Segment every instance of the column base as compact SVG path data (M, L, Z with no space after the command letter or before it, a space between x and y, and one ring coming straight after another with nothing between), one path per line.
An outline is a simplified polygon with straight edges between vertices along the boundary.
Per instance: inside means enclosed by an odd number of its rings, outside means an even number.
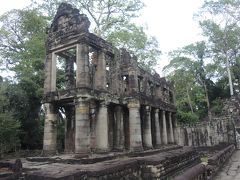
M56 150L42 150L41 155L42 156L53 156L58 154L58 151Z
M163 146L160 144L156 145L155 144L154 148L157 149L161 148Z
M146 150L150 150L154 148L152 147L145 147L142 149Z
M89 157L89 154L91 153L87 152L89 153L83 152L79 153L75 153L74 157L77 158L85 158Z
M129 151L134 152L140 152L144 150L143 147L133 147L129 149L131 150Z
M107 153L111 151L108 149L100 149L96 148L95 151L97 153Z

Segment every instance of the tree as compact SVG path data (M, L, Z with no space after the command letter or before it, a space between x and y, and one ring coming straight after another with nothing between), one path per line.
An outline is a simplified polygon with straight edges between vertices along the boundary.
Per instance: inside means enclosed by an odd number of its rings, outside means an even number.
M209 44L213 53L213 57L215 62L219 65L219 74L222 74L228 77L229 84L230 94L233 95L233 81L237 81L238 87L240 84L239 78L240 70L239 72L240 67L239 54L240 43L239 10L240 2L237 0L222 0L214 1L206 1L200 10L198 16L200 20L200 24L203 30L203 34L208 38ZM220 67L223 66L224 68Z
M7 93L7 88L9 84L8 82L4 82L2 79L0 82L0 157L2 157L4 153L5 153L16 150L19 146L20 148L20 141L19 137L20 131L20 122L14 118L11 111L10 104L9 100L6 95Z
M200 95L200 98L204 97L204 101L206 104L209 119L211 120L211 114L209 97L208 82L211 78L214 73L215 65L207 62L209 54L208 50L206 46L205 42L197 42L197 43L186 46L179 50L175 51L171 53L171 59L170 64L164 67L164 70L172 72L168 75L175 81L176 86L180 89L176 90L177 98L179 91L181 94L177 100L177 104L181 102L185 96L185 101L189 106L192 114L197 107L198 110L199 103L195 103L200 100L197 96L199 92L203 91L203 96ZM190 92L194 90L194 89L198 89L195 94L195 97L191 97ZM181 110L183 108L180 106Z
M132 22L134 18L138 17L140 15L140 11L144 5L141 0L103 0L99 1L91 0L76 0L72 1L62 0L44 0L40 4L34 1L32 6L37 8L41 12L47 14L52 20L58 6L62 2L67 2L72 4L79 8L81 13L85 14L90 18L91 24L92 29L94 33L110 42L114 45L119 48L125 48L138 57L139 62L142 67L148 70L153 70L154 66L156 66L158 60L161 53L158 46L158 43L155 37L149 36L145 33L145 28L136 25Z
M144 28L140 26L136 26L135 24L126 24L125 27L117 28L116 31L109 33L109 34L106 38L107 41L112 42L113 45L119 48L124 48L128 50L132 55L136 55L138 57L138 61L140 64L140 66L149 71L153 70L153 67L157 65L157 61L161 53L158 46L158 42L155 37L148 37L144 31Z
M13 118L21 122L21 128L22 132L20 137L22 148L40 148L42 143L42 119L40 115L41 102L43 91L43 78L44 80L43 72L45 53L44 45L46 36L45 29L47 25L47 18L43 17L33 10L13 10L0 17L1 26L0 27L0 52L2 65L5 64L8 69L14 72L15 78L13 82L8 86L7 97L9 100L10 108Z

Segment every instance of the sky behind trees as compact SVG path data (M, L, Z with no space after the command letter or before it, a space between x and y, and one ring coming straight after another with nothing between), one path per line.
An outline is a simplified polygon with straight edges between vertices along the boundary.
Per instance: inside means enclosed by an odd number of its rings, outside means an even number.
M193 20L193 14L197 12L199 7L202 5L204 0L170 0L166 1L162 0L143 0L146 6L142 12L141 17L135 21L139 24L144 25L146 24L148 28L147 32L151 35L156 37L159 42L161 50L163 54L161 57L161 61L159 61L160 67L156 70L161 74L162 67L166 65L168 61L166 54L168 52L181 47L202 39L201 32L200 28L198 26L198 22ZM4 5L0 6L0 14L1 14L14 8L22 8L30 4L30 0L8 0L4 1Z

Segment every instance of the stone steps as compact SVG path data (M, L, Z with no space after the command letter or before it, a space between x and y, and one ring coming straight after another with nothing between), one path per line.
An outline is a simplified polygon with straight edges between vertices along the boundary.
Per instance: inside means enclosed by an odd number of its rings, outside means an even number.
M192 148L187 147L179 148L173 149L168 149L168 151L152 150L152 153L150 150L145 153L140 154L129 157L125 156L114 158L110 160L107 160L93 163L81 164L76 163L70 164L58 162L45 162L27 161L23 161L23 166L25 169L25 180L40 180L47 179L45 180L62 179L69 179L73 180L78 179L89 179L93 180L98 179L122 179L120 178L129 179L165 179L174 176L178 172L187 167L191 167L200 161L198 153Z

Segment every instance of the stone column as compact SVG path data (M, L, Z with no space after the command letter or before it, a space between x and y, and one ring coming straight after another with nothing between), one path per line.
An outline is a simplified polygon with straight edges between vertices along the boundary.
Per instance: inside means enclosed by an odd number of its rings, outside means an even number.
M156 142L156 147L159 147L161 143L161 134L160 130L159 115L159 109L155 109L155 128Z
M89 49L87 45L85 44L77 44L76 60L77 64L76 81L76 87L88 87L90 85L89 80L90 82L89 71Z
M123 116L122 108L121 106L117 106L115 109L116 112L115 113L116 117L115 115L115 131L116 135L115 142L115 148L117 149L121 149L121 151L124 147L124 133Z
M174 112L172 121L173 125L174 137L174 142L175 144L179 144L179 136L180 132L179 134L180 128L181 127L178 127L176 116L176 112L175 114Z
M96 149L100 151L107 151L109 150L108 133L109 130L108 125L108 109L106 104L104 103L100 103L99 109L97 117L96 128Z
M166 115L165 117L166 112L163 110L161 114L162 116L162 142L164 145L168 144L167 130L166 121Z
M193 143L192 138L193 140L192 135L192 128L186 128L187 132L188 142L188 146L193 146Z
M75 107L75 153L86 153L90 151L90 130L89 111L89 102L85 100L81 99L79 99L77 103L78 103Z
M57 115L56 110L54 105L49 103L48 103L44 104L44 105L46 113L45 118L44 133L43 150L44 151L47 153L56 153L57 143Z
M70 57L66 59L65 73L66 81L66 89L70 89L75 88L75 84L74 69L74 57Z
M157 85L155 89L155 93L157 98L162 98L162 94L161 87L160 85Z
M51 91L56 91L56 65L57 57L55 53L52 53L51 66L51 82L50 87Z
M73 153L75 150L74 146L75 142L75 134L74 136L75 128L75 107L73 106L66 106L65 108L64 106L66 118L65 125L65 152L69 153Z
M55 53L49 53L46 57L45 63L45 67L43 68L45 68L44 73L45 73L44 86L44 94L48 93L46 92L54 91L54 88L52 91L52 84L51 86L52 79L54 79L52 76L53 71L52 68L53 64L54 66L53 61L57 62L56 61L56 58L53 58L53 54ZM56 80L56 75L55 76L55 80ZM56 69L55 72L56 73ZM55 85L56 87L56 84Z
M174 141L174 136L173 132L174 134L173 130L172 117L172 113L171 112L167 113L169 114L169 129L170 133L169 131L170 138L169 139L169 143L172 143L173 145Z
M131 67L128 68L129 80L129 91L130 93L134 93L138 92L138 81L137 77L136 68L131 66Z
M104 51L100 51L99 56L98 54L98 58L97 65L95 75L95 85L96 89L105 90L106 88L106 64L105 53Z
M151 127L151 112L150 114L151 108L148 106L146 106L146 113L145 126L143 130L143 143L146 148L152 148L152 142Z
M129 113L129 125L130 135L129 133L130 139L130 150L133 151L139 151L143 149L142 144L141 127L140 113L139 110L140 106L139 102L133 100L128 103Z

